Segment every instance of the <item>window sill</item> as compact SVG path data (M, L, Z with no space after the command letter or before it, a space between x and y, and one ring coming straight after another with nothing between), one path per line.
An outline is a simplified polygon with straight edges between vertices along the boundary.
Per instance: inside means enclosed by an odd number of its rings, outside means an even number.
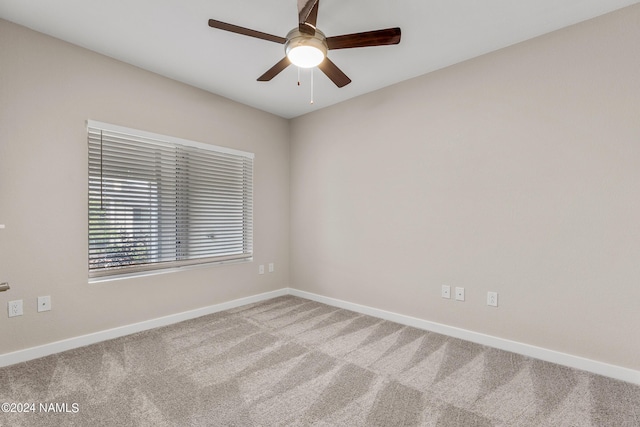
M253 262L253 257L249 258L221 261L217 261L200 264L191 265L179 267L173 267L161 269L131 273L126 273L109 276L91 278L87 279L89 284L97 284L106 282L110 282L135 278L160 275L190 270L208 268L213 266L217 266L248 263Z

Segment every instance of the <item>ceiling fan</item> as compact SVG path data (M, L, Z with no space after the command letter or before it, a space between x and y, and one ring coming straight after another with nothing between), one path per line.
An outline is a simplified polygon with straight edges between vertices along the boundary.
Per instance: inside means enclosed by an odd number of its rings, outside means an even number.
M261 81L270 81L292 63L302 68L317 67L340 88L352 82L350 78L343 73L326 55L329 50L399 44L401 37L401 28L391 28L344 35L327 37L316 26L319 4L319 0L298 0L299 25L288 33L285 38L211 19L207 22L210 27L278 43L284 44L286 56L256 80Z

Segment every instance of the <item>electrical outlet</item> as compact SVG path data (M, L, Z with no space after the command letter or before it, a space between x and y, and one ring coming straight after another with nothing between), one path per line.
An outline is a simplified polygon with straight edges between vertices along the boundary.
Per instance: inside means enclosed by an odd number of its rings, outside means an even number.
M269 273L273 273L274 271L274 263L269 263L268 266L268 271Z
M456 287L455 290L455 299L459 301L465 301L465 289L462 287Z
M23 315L23 301L21 300L16 300L14 301L9 301L8 304L8 316L11 317L19 316Z
M487 305L489 306L498 307L498 293L496 292L488 292L487 295Z
M450 286L448 285L442 285L441 292L441 294L442 298L449 299L450 299Z
M51 297L49 296L42 296L37 298L37 311L39 312L50 311L51 309Z
M265 272L265 270L264 265L259 265L259 274L264 274Z

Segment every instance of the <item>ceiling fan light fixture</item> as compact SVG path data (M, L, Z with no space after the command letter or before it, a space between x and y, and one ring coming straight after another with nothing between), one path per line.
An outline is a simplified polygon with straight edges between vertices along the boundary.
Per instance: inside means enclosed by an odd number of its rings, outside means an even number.
M289 60L295 65L302 68L312 68L317 66L322 63L327 54L327 46L324 34L317 29L314 36L302 33L297 29L293 29L287 36L287 41L285 44L285 53Z
M297 66L303 68L310 68L318 66L325 58L324 54L318 49L312 46L299 46L290 50L287 54L287 56L292 63Z

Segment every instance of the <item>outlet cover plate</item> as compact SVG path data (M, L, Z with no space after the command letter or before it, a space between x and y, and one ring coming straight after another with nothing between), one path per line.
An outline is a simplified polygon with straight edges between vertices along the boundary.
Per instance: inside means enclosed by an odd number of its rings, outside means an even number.
M450 299L450 286L448 285L442 285L441 294L442 298L449 299Z
M37 298L38 303L37 310L39 312L50 311L51 309L51 297L49 296L41 296Z
M23 315L23 301L21 300L16 300L14 301L9 301L8 304L8 316L10 317L14 317Z
M491 292L491 291L487 293L487 305L489 306L498 307L498 293L496 292Z

